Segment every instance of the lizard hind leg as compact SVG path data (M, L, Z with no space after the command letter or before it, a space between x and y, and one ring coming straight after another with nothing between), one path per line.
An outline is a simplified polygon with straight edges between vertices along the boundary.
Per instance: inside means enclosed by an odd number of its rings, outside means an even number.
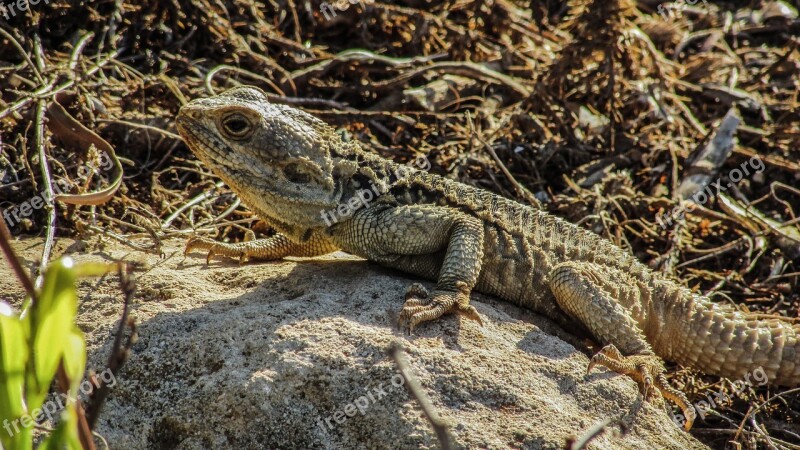
M686 418L684 429L689 430L695 417L695 411L684 394L671 387L664 376L665 368L663 362L652 350L630 310L634 304L631 299L636 298L635 288L624 273L617 273L612 269L589 263L567 262L556 266L551 274L549 286L559 306L568 314L579 321L601 342L607 345L591 358L586 373L599 364L615 372L626 375L636 381L645 399L652 400L662 396L678 405Z

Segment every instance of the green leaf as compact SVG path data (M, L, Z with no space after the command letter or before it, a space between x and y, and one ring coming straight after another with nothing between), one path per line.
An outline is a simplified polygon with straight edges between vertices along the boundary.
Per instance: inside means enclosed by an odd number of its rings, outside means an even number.
M86 361L86 350L84 338L80 330L76 328L67 338L64 346L63 361L65 372L72 382L70 389L70 396L77 397L79 385L84 373Z
M77 295L75 289L74 262L69 258L62 258L49 266L45 274L44 283L37 302L33 304L31 316L33 371L28 378L27 393L28 408L32 410L40 407L47 394L63 354L68 335L72 332L77 311Z
M62 258L49 266L45 273L42 287L28 314L22 319L12 314L10 307L0 302L0 421L0 448L8 450L32 450L32 427L23 427L21 418L25 418L26 423L32 420L29 414L39 411L61 363L69 382L69 396L75 398L82 380L86 362L86 347L82 332L75 324L78 302L75 284L77 277L102 275L117 269L118 264L96 263L74 264L71 258ZM54 432L47 437L39 448L81 450L77 426L77 412L74 404L69 404L62 413L60 422ZM31 302L26 298L25 305Z
M3 427L0 431L0 442L5 449L30 449L32 445L31 435L32 431L21 426L19 420L22 415L26 413L23 397L25 377L25 370L28 359L26 328L19 318L9 314L11 311L7 304L0 304L0 308L4 306L0 312L0 417Z
M102 276L117 271L120 265L116 263L88 262L83 262L74 265L74 276L78 278L93 277Z

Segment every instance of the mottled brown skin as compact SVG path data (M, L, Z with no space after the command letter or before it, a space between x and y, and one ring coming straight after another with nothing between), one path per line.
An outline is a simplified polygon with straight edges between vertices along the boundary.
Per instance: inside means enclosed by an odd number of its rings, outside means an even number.
M215 254L241 258L277 259L287 256L313 256L341 250L438 282L430 296L420 284L410 287L400 317L410 328L454 311L480 321L477 311L468 302L473 288L541 313L559 323L577 322L607 347L592 358L591 367L598 363L638 380L646 395L657 391L683 408L689 429L695 412L684 396L666 383L662 358L717 375L739 380L762 367L770 382L783 385L800 385L800 350L797 327L782 319L759 319L701 297L646 267L629 253L593 233L542 211L458 182L396 164L361 149L357 142L345 141L325 123L295 108L269 103L262 91L243 86L210 98L194 100L182 108L177 119L178 130L193 152L235 191L243 202L279 231L275 237L229 245L198 237L187 242L187 252L199 248ZM327 215L346 203L356 208L348 217ZM379 194L370 201L358 201L367 189Z

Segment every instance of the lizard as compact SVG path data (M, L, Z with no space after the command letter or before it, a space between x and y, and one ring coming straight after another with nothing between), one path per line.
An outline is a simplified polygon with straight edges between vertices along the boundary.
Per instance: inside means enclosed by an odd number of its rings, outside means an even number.
M469 297L474 290L511 302L545 316L560 324L579 324L604 346L590 358L587 373L599 365L634 378L646 399L668 398L682 408L687 432L697 415L684 393L668 384L664 359L714 375L736 379L761 368L770 383L789 386L800 385L800 328L777 316L763 318L716 303L643 264L631 253L594 233L536 207L527 206L491 192L395 162L363 149L357 141L343 137L325 122L301 110L268 101L266 93L255 87L241 86L207 98L194 99L180 108L175 125L191 151L238 195L240 200L275 229L276 235L263 239L248 238L241 243L222 243L197 235L186 242L185 255L196 249L207 251L207 262L215 255L244 259L277 260L288 256L311 257L341 250L437 283L431 294L418 282L408 288L398 321L409 329L452 312L483 323Z

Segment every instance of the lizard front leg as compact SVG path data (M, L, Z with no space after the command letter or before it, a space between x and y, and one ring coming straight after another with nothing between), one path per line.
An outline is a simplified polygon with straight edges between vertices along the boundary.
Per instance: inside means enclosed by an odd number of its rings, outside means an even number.
M483 226L479 219L452 208L430 205L395 206L377 205L358 212L345 224L337 229L334 234L346 242L341 243L343 248L384 265L438 280L434 291L430 296L420 284L413 284L406 293L406 300L400 315L401 324L406 323L410 331L419 323L436 319L447 313L457 312L480 322L479 314L469 303L470 294L478 279L483 260Z
M215 254L235 258L241 262L246 258L252 258L262 260L277 260L288 256L309 257L322 255L336 251L338 247L327 239L315 233L308 240L301 242L296 242L279 233L269 238L255 240L252 231L248 231L245 242L231 244L218 242L205 237L197 236L190 238L185 245L184 255L195 249L207 250L207 264Z

